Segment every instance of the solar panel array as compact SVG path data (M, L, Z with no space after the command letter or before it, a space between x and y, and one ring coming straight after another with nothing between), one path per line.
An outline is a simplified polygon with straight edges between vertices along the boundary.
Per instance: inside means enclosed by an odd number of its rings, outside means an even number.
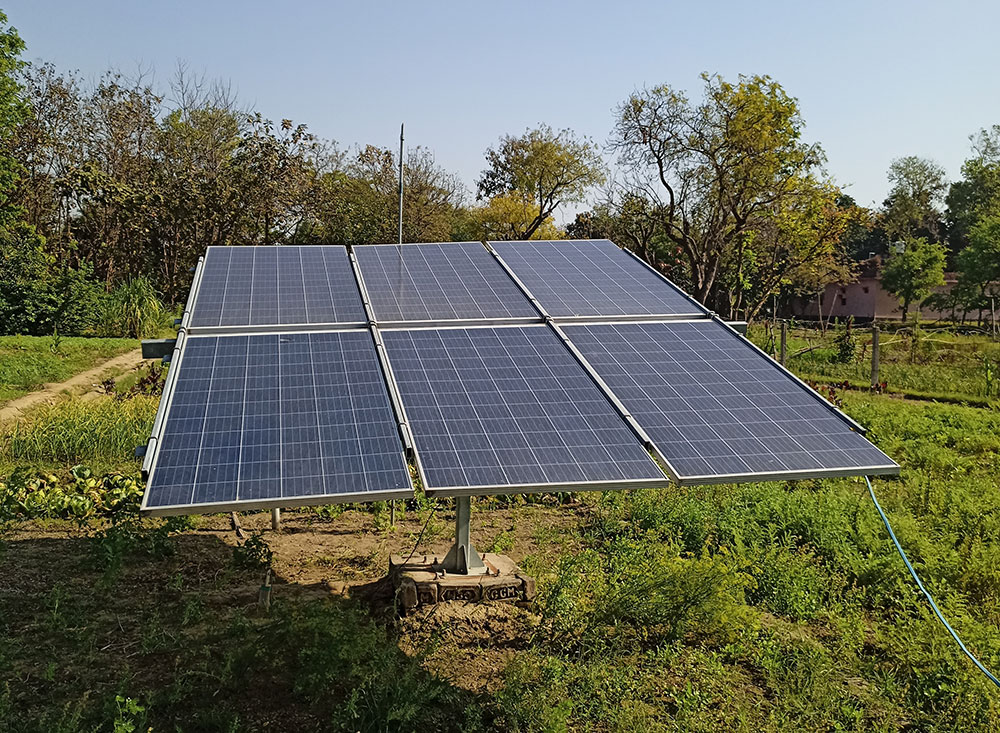
M787 477L863 470L870 474L897 470L896 464L853 429L818 395L783 372L773 361L751 347L731 330L715 321L626 323L566 326L564 330L642 428L647 432L679 481L693 483Z
M438 496L654 486L669 482L700 483L898 472L898 466L861 436L848 419L655 272L606 240L493 243L492 253L479 243L356 246L353 264L344 246L210 248L191 296L193 305L162 399L144 468L150 476L143 509L160 514L407 497L413 492L401 437L409 436L425 490ZM667 476L649 454L651 449L665 466Z
M560 240L556 241L525 241L491 242L491 247L552 317L678 315L698 316L706 314L706 310L641 262L624 252L608 240Z
M585 488L639 482L664 484L662 473L603 394L551 330L544 326L496 328L432 329L385 331L383 336L429 494L444 490L445 495L525 490L544 486Z
M440 321L482 319L539 319L539 314L517 285L483 246L477 242L404 245L359 246L354 251L376 320L382 322Z
M199 288L189 324L193 328L214 327L364 323L367 319L345 246L303 246L247 247L209 247L206 255Z
M270 503L328 503L348 497L365 500L411 496L412 491L392 408L389 401L370 334L362 330L334 332L190 337L186 344L181 367L171 393L169 417L160 436L156 468L151 477L144 504L145 508L164 512L172 508L200 511Z

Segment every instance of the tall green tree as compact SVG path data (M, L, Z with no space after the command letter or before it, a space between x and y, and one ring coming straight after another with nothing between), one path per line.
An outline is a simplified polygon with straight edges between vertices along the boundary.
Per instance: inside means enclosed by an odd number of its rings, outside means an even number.
M735 84L705 73L703 101L694 104L684 93L664 84L635 93L619 107L611 144L627 177L626 186L655 202L664 234L685 253L694 297L714 308L752 315L789 277L808 263L839 259L838 211L830 203L835 189L822 173L823 149L802 140L803 123L797 103L775 80L765 76L741 76Z
M315 219L301 237L301 241L350 244L354 245L394 242L398 236L398 157L393 151L370 145L361 149L351 162L320 177L315 193ZM462 207L464 189L458 177L439 166L428 149L416 146L408 151L404 160L403 239L407 242L449 241Z
M964 291L975 293L976 299L969 304L981 310L986 307L995 312L996 302L1000 295L1000 216L987 216L980 219L969 231L969 245L960 252L957 258L959 271L959 286Z
M981 130L970 138L972 154L964 163L961 170L963 178L952 183L946 198L948 234L952 250L956 255L969 243L969 232L983 216L1000 216L1000 125L995 125L990 128Z
M881 284L886 290L899 298L902 306L903 321L907 319L911 304L920 303L932 293L934 288L944 284L944 269L947 251L945 245L930 242L924 238L910 238L905 241L905 250L892 255L882 269ZM919 306L915 317L919 318Z
M20 216L20 210L11 199L24 168L14 156L11 147L15 131L28 115L28 109L22 97L22 89L16 77L23 65L20 56L25 46L16 29L8 24L7 16L0 10L0 228L9 228Z
M554 213L561 205L583 201L588 191L605 181L605 168L596 146L568 129L556 131L545 124L517 136L504 136L498 145L485 151L488 167L482 174L477 184L479 200L503 197L502 201L492 207L492 212L503 211L518 212L505 224L501 221L494 236L505 239L530 239L540 227L552 219Z
M884 227L891 238L922 237L941 242L944 232L941 207L948 189L945 170L933 161L915 156L908 156L893 160L888 171L888 178L891 188L883 209Z

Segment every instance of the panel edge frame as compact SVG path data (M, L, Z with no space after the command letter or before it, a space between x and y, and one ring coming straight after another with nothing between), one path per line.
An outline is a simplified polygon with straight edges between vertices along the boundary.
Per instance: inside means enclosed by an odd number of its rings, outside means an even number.
M413 498L414 490L410 478L410 488L377 492L354 492L338 494L321 494L302 497L280 497L271 499L197 504L170 505L148 508L144 506L140 511L147 516L168 516L223 513L281 508L292 508L350 503L365 503L375 501L384 501Z

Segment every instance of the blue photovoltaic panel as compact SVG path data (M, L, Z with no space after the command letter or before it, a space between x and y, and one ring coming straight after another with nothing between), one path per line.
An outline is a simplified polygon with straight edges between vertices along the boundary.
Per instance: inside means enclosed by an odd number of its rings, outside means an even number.
M554 317L592 316L705 315L706 311L690 299L685 294L608 240L565 240L561 241L525 241L491 242L491 247L550 315Z
M516 284L480 242L364 246L354 247L354 252L376 320L382 322L440 321L474 319L505 319L514 318L539 319L539 314Z
M696 483L822 476L898 473L898 466L835 413L816 393L806 388L724 326L714 321L656 322L564 326L566 334L652 440L681 482Z
M557 490L561 487L584 488L625 488L630 484L665 485L666 478L611 404L560 340L545 326L484 328L391 330L382 332L427 489L441 495Z
M205 327L337 324L360 323L367 321L352 267L344 246L313 246L209 247L206 256L189 326L194 328Z
M238 336L190 337L185 344L148 485L144 508L153 512L202 511L289 503L295 505L411 496L412 490L395 419L370 333L353 331Z

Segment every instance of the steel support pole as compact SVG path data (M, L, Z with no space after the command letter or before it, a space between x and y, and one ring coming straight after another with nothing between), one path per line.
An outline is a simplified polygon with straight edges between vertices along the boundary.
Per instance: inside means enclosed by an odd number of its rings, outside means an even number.
M281 512L279 508L275 508L271 510L271 525L273 531L280 531L281 527Z
M788 328L787 321L782 320L780 324L780 364L784 366L787 360L787 332Z
M442 563L443 567L449 572L466 575L481 575L487 573L487 569L481 557L472 545L470 528L471 512L471 497L458 497L456 501L456 531L455 542Z
M871 390L876 391L880 385L879 374L879 362L880 358L879 349L879 327L876 325L872 325L872 344L871 367Z

